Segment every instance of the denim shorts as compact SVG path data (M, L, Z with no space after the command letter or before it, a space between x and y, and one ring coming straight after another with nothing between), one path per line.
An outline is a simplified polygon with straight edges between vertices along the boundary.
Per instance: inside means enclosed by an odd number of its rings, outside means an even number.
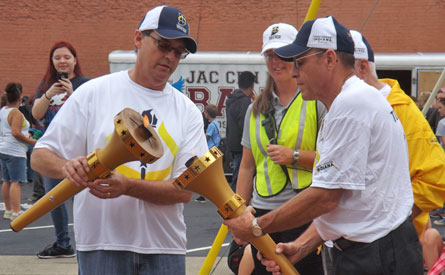
M141 254L128 251L119 251L98 250L94 251L77 251L78 269L78 275L101 274L117 275L124 274L155 275L185 275L185 255L165 254Z
M17 182L26 183L26 158L20 157L16 157L0 153L0 159L2 175L2 180L10 182Z

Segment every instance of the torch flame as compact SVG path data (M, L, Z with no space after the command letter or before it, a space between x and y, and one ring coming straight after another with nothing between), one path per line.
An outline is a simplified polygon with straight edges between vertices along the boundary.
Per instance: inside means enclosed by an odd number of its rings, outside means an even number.
M150 123L149 119L147 115L144 115L144 124L145 128L149 128L148 127Z

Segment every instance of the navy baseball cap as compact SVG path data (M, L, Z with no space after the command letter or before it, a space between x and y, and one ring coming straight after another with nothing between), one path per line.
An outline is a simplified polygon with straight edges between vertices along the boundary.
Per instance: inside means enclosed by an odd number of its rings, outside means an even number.
M337 21L334 17L330 16L305 22L304 24L298 33L296 38L292 44L275 49L274 52L282 59L286 61L291 61L296 57L304 53L312 48L326 49L330 49L351 54L354 54L354 43L348 29Z
M374 54L372 48L371 48L369 43L365 38L360 32L354 30L350 30L354 43L355 47L354 55L355 59L366 59L371 62L374 62Z
M194 53L197 51L197 44L195 40L189 35L189 25L185 17L180 10L174 7L164 5L162 6L158 6L148 11L142 20L138 28L141 31L148 30L152 30L162 37L166 39L173 39L186 38L186 48L189 52Z

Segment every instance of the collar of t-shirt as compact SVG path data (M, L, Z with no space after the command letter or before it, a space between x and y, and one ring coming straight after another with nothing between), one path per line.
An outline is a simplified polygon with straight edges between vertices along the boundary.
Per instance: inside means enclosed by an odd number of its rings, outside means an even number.
M388 97L389 94L391 90L391 87L387 84L386 83L384 87L380 89L380 91L385 98Z

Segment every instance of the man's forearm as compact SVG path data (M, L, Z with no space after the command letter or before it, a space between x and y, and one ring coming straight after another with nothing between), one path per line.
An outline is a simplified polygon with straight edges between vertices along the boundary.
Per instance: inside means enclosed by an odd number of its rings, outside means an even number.
M33 150L31 157L31 168L39 173L43 176L51 178L56 178L61 179L65 177L64 173L62 169L67 160L60 157L51 151L47 149L43 148L37 148Z
M312 187L310 187L303 191L280 207L259 218L258 223L264 233L271 233L278 232L297 227L312 221L315 218L336 208L339 200L343 191L342 189L327 189Z
M324 241L318 233L314 224L313 222L306 231L295 240L295 244L299 249L300 254L301 258L298 261L305 257L311 253L316 250L316 248L320 246Z
M173 184L173 180L157 181L150 181L135 179L127 178L127 186L125 194L130 196L144 200L156 204L165 205L177 203L185 203L189 202L192 196L192 192L185 190L180 190L176 188Z

